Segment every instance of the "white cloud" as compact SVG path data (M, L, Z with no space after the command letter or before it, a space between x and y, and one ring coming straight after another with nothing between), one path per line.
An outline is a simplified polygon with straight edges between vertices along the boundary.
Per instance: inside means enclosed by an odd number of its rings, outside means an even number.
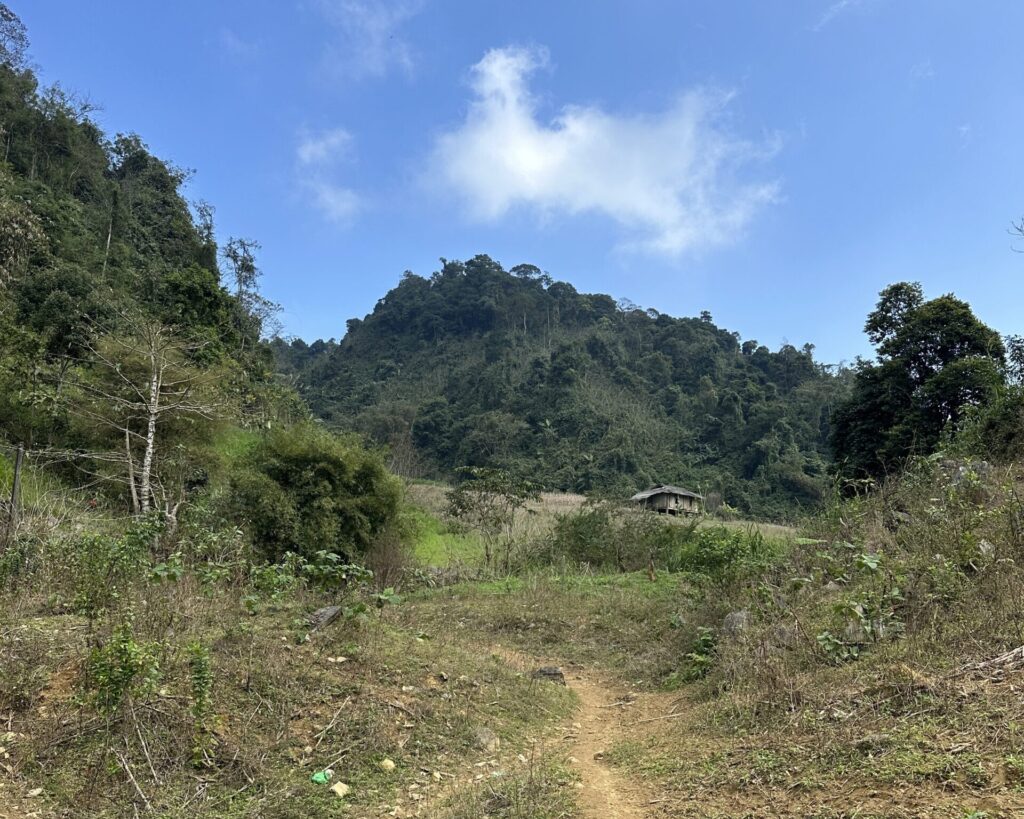
M355 191L349 188L323 180L315 179L306 179L305 186L313 196L314 204L329 221L348 225L360 210L362 205L361 199Z
M910 70L910 77L913 82L922 82L935 78L935 73L933 65L931 61L926 59L913 65Z
M411 74L415 62L412 48L401 35L400 28L422 9L422 0L319 0L319 7L326 21L334 28L336 36L324 55L324 65L329 74L348 78L379 77L386 75L394 67Z
M817 22L811 29L817 32L821 30L839 16L845 12L857 6L861 5L862 0L834 0L824 11Z
M219 35L219 47L222 53L235 60L242 61L250 60L258 56L261 50L261 45L258 41L245 39L230 28L222 28Z
M356 192L339 181L342 167L351 162L354 142L352 135L343 128L335 128L316 133L303 132L296 147L296 159L299 183L317 209L330 221L342 224L349 224L362 207L361 198Z
M546 62L546 53L518 48L492 49L473 69L472 87L475 95L463 124L439 137L434 150L432 173L463 199L472 218L494 221L520 206L541 214L602 213L626 230L627 245L674 256L690 250L730 242L765 204L777 199L777 185L771 182L742 183L734 177L739 165L766 158L778 149L777 140L766 140L761 144L732 137L721 124L730 95L702 90L687 92L666 110L655 114L613 115L593 106L567 106L550 122L540 121L526 78Z
M297 158L301 165L322 164L333 164L348 157L353 143L353 139L350 133L342 128L335 128L316 134L305 132L301 138L297 150Z

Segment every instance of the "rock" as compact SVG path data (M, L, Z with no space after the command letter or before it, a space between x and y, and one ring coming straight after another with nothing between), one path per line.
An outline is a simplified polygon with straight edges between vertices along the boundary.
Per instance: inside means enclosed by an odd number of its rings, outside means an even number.
M342 607L337 605L322 607L316 611L309 617L308 622L311 634L333 623L340 615L342 611Z
M530 675L532 679L544 680L564 686L566 685L565 677L560 667L554 666L545 666L537 669Z
M849 644L863 645L869 641L869 636L861 623L857 620L851 619L844 629L842 636L843 641Z
M907 512L897 510L893 512L893 517L896 522L901 525L908 525L913 523L913 517Z
M883 750L891 744L891 739L889 735L881 733L867 735L857 740L854 744L855 749L863 753L866 753Z
M750 622L750 614L748 610L744 609L728 613L723 620L722 627L723 633L731 637L736 637L742 634L748 629Z
M350 786L342 782L337 782L329 789L339 797L343 798L351 791Z
M395 770L396 764L390 758L385 758L378 763L378 767L382 770L386 772L390 772Z
M26 794L30 798L35 798L43 794L43 788L39 787L31 790Z
M989 541L983 538L979 541L978 546L979 554L983 557L988 558L993 556L995 552L995 546Z
M500 747L500 739L488 726L479 726L475 730L474 735L475 743L479 749L489 752L496 752Z
M833 580L831 580L823 587L826 592L834 593L840 591L842 588L838 583Z
M772 632L772 642L777 646L781 648L790 649L797 647L800 642L800 633L797 626L783 623L775 626Z

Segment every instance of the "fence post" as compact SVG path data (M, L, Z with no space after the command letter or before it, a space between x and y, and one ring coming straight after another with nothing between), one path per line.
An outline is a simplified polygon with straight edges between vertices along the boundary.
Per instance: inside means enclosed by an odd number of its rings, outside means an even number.
M15 457L14 474L12 486L11 503L11 511L12 529L16 526L18 517L18 506L20 495L20 485L22 468L25 451L23 444L18 446Z
M15 454L14 474L12 484L8 521L4 539L4 547L8 545L15 535L18 522L20 485L24 454L24 445L19 445Z

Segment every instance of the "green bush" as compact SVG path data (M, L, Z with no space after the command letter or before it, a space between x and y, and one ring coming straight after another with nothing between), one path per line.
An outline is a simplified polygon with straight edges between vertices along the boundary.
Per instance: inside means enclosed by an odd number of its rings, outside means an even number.
M607 504L588 504L577 511L557 516L551 536L552 553L578 564L586 564L597 567L615 566L615 545L617 541L617 528L612 514L612 510Z
M248 531L267 560L278 561L289 551L311 559L320 551L351 558L364 553L375 537L397 517L400 489L397 480L387 472L380 458L353 439L336 436L314 425L306 423L269 433L243 458L230 483L230 504L233 514Z
M715 581L726 581L743 572L764 567L775 553L774 546L755 528L702 527L697 519L684 520L618 508L610 504L588 504L578 510L557 517L550 539L549 558L600 568L633 571L644 569L651 563L658 568L702 574Z
M127 697L144 697L154 690L159 679L158 645L154 643L141 643L136 641L130 623L125 623L115 628L108 642L90 653L87 668L87 683L91 689L93 703L102 714L114 714Z
M754 526L744 529L734 529L718 526L693 530L676 551L670 564L671 569L703 574L717 580L727 580L744 570L752 570L766 565L774 553L772 546Z
M76 611L92 619L108 609L115 607L124 597L129 585L150 566L150 547L163 528L163 520L154 515L134 521L120 537L102 534L87 534L79 538L69 551L68 567L74 591L73 607Z

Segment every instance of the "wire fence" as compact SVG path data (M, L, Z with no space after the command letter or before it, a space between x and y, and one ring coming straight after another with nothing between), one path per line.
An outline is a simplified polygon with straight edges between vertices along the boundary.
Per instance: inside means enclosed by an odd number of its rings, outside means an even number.
M43 537L66 528L67 523L87 515L95 522L113 518L105 504L99 504L89 491L118 478L111 476L119 470L104 474L97 469L104 464L115 466L124 459L112 453L98 453L48 448L35 449L0 441L0 553L21 536L27 534ZM68 471L75 474L74 489L69 484Z

